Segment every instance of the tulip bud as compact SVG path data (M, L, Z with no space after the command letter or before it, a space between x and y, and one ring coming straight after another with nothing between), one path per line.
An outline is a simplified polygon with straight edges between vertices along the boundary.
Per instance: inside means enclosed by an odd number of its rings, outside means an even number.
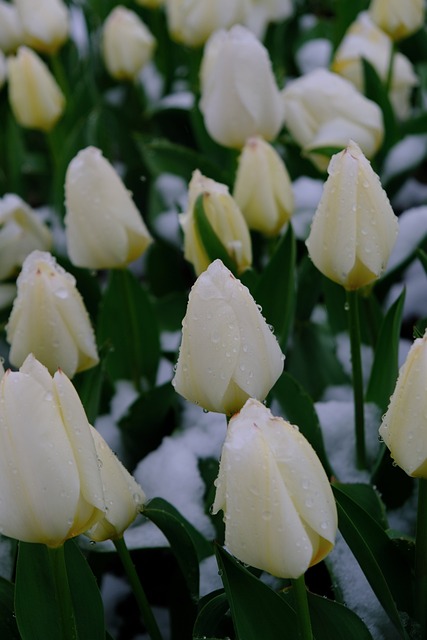
M366 59L375 69L381 79L385 82L388 76L393 44L391 39L373 23L367 12L362 12L357 19L349 28L335 54L331 69L351 81L360 91L364 91L364 75L362 59ZM399 52L393 53L390 93L390 100L397 116L404 119L407 115L410 105L410 97L413 87L419 82L409 59Z
M94 366L99 362L94 334L84 303L77 289L74 277L57 264L54 258L47 252L33 251L25 260L20 274L17 280L17 294L7 326L7 339L11 346L9 360L16 366L20 366L29 353L33 353L48 369L52 374L59 366L70 378L77 372Z
M252 261L252 253L250 233L244 218L239 208L229 192L227 186L205 177L196 169L189 184L188 205L187 213L180 215L180 221L184 231L184 257L193 264L196 274L200 275L211 263L198 232L194 214L194 209L198 196L202 194L205 214L210 224L229 254L236 263L239 272L242 272L250 266Z
M151 59L155 45L155 39L137 14L121 6L117 6L110 14L104 25L103 33L102 48L105 64L110 75L114 78L120 80L135 80L141 70Z
M200 108L203 114L206 128L211 137L221 145L234 148L242 148L249 137L258 135L268 140L275 138L281 128L283 117L279 91L276 84L267 50L249 30L237 24L228 32L221 30L215 33L206 44L201 66L201 95Z
M24 32L26 44L40 52L52 54L56 52L68 38L69 28L68 10L65 4L60 0L14 0L16 6L19 14Z
M273 415L263 404L251 398L246 403L241 411L230 419L222 452L213 511L217 513L220 509L224 512L225 532L225 545L240 561L283 578L298 578L310 567L324 559L333 548L337 529L337 512L330 484L320 461L312 447L296 427Z
M104 518L100 520L85 534L93 540L97 542L109 539L113 540L122 537L124 532L134 520L140 511L146 499L145 494L139 485L118 459L98 432L91 426L91 432L96 448L104 490L105 501L107 509Z
M371 18L377 26L389 35L394 40L399 40L417 31L423 26L425 18L425 4L424 0L408 0L404 3L399 0L371 0L370 6L368 12Z
M34 250L48 251L52 245L52 236L49 230L37 217L34 211L18 196L14 194L6 194L0 201L0 280L3 280L15 274L20 268L26 257Z
M9 102L15 117L19 124L24 127L38 129L47 132L51 130L61 116L65 106L65 99L60 89L45 63L29 48L21 46L18 50L16 57L9 59L8 66L9 94Z
M379 433L390 451L392 457L397 465L403 469L409 476L423 478L427 478L427 447L426 408L427 354L427 331L423 337L415 340L400 371L395 389L391 397L387 411L382 420Z
M17 8L8 2L0 1L0 49L6 54L14 52L18 47L24 43L24 34Z
M347 145L349 139L355 140L368 158L372 157L381 145L384 133L382 113L377 104L363 96L353 85L336 74L323 69L317 69L288 84L282 93L285 117L285 124L292 136L312 162L322 171L326 171L330 159L325 151L318 153L315 149L341 148Z
M312 222L310 234L306 242L310 257L318 269L327 277L350 290L358 289L378 279L386 266L397 236L398 222L378 177L356 143L351 140L347 148L332 157L328 170L329 176L324 186L323 193Z
M215 260L199 277L190 292L186 314L183 323L182 338L175 376L172 382L176 391L188 400L197 404L208 410L230 415L239 410L250 396L263 401L282 373L284 357L277 342L250 293L219 260Z
M143 220L130 195L114 168L102 155L101 151L94 147L88 147L78 153L68 166L65 185L66 205L67 212L65 218L68 253L73 264L77 266L98 269L123 267L140 257L152 240Z
M285 165L275 149L261 138L255 137L248 140L240 155L233 195L243 214L250 229L258 230L268 236L273 236L278 234L283 226L288 222L292 214L294 201L291 181Z
M45 367L31 355L25 361L19 372L6 371L0 383L0 484L2 488L0 506L0 530L2 534L25 542L42 543L52 547L59 547L66 539L79 535L91 527L104 515L105 507L102 482L95 445L85 413L76 391L66 375L58 370L52 378Z
M235 24L243 22L246 16L247 0L217 0L213 2L209 0L165 0L168 28L172 39L191 47L197 47L203 45L212 34L220 29L226 29Z

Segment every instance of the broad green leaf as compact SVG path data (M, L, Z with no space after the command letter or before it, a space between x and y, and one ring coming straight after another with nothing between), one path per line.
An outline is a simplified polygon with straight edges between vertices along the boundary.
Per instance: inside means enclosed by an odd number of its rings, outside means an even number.
M400 138L402 138L406 135L415 135L420 134L424 135L427 130L427 113L423 112L416 116L408 119L401 123L399 128L400 130Z
M415 480L409 476L399 467L394 462L387 447L382 443L372 472L371 481L381 494L382 500L388 508L395 509L403 505L409 498L413 492Z
M226 182L226 175L220 170L216 164L210 161L208 156L199 153L189 148L171 142L165 139L161 139L149 141L145 141L140 135L136 135L135 140L143 158L151 173L155 177L163 173L169 173L180 176L188 182L190 181L194 170L198 169L205 175L219 182Z
M405 295L405 290L388 310L383 322L375 351L374 360L366 393L366 400L369 402L375 402L384 413L388 405L389 400L395 386L398 374L398 365L399 345L401 324Z
M161 530L168 540L192 596L198 599L199 589L199 561L212 554L212 546L171 504L160 498L154 498L145 505L142 512L144 516L151 520Z
M313 447L318 455L329 478L331 478L335 475L329 463L324 446L322 433L320 425L312 399L298 381L287 372L284 372L275 385L272 392L277 401L278 401L286 419L297 426Z
M128 269L111 270L107 288L101 303L98 319L98 344L102 347L110 347L111 351L107 356L106 369L112 380L132 379L138 389L142 377L146 377L150 382L154 382L159 360L160 351L158 326L154 308L147 293L132 273Z
M222 548L217 545L216 550L217 560L231 612L237 640L276 640L280 638L298 639L298 628L296 615L292 607L274 591L252 574Z
M20 639L14 611L14 585L0 576L0 637L6 640L18 640Z
M199 612L193 630L193 640L203 640L209 637L213 637L214 634L223 637L221 631L221 627L224 623L224 618L229 609L229 606L226 595L222 590L218 590L209 594L202 599L199 604Z
M65 544L65 556L69 583L78 633L78 640L105 640L104 608L99 589L96 580L88 563L74 540L68 540Z
M373 640L372 636L363 621L352 611L347 607L339 603L312 593L308 593L308 601L313 631L316 640Z
M367 60L362 57L364 84L364 92L367 98L371 99L378 104L382 111L384 123L384 130L385 134L381 152L382 157L393 145L397 139L397 126L393 108L390 102L387 90L373 65Z
M287 354L286 363L287 371L298 380L315 402L328 386L348 383L348 379L341 366L335 354L335 343L332 336L326 328L320 325L309 322L296 324L291 345Z
M19 546L16 573L15 594L15 610L17 623L22 640L57 640L62 637L59 607L53 574L48 551L45 545L19 542Z
M253 293L255 300L262 308L263 315L268 323L273 326L277 338L283 350L285 350L294 315L296 294L295 271L296 249L295 238L291 224L289 224L287 231L280 239L273 254L256 283Z
M198 234L204 249L211 263L219 258L228 269L235 275L237 275L237 264L229 254L218 236L211 225L205 212L203 202L204 198L204 194L200 194L197 198L194 207L194 218Z
M333 490L337 503L340 530L382 606L403 637L406 637L399 611L406 611L410 616L412 607L410 567L403 564L402 559L386 532L365 508L354 499L347 490L347 486L342 484L334 484Z

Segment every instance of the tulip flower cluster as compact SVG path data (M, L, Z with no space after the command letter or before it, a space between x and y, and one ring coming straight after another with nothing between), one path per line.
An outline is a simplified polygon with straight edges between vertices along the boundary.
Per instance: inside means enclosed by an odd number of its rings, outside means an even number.
M135 0L125 3L72 0L0 0L0 617L0 639L209 638L226 639L370 640L427 638L427 296L427 210L426 5L422 0L335 0Z

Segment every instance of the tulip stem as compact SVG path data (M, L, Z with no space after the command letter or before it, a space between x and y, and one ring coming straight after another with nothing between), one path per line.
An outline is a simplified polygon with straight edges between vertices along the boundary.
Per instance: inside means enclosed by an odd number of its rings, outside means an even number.
M313 638L307 594L307 589L305 584L304 573L298 579L292 579L292 583L298 622L298 636L299 640L312 640Z
M427 638L427 480L420 478L419 483L418 506L416 532L415 561L415 585L416 589L415 596L416 612L416 617L420 625L420 637Z
M359 300L357 291L347 291L347 303L346 307L348 311L349 331L351 350L352 373L354 404L355 428L356 450L356 464L359 469L366 469L366 463L365 433L364 424L364 401L363 378L361 356L361 343L359 313Z
M116 549L124 568L131 586L147 631L152 640L162 640L162 636L151 608L138 576L130 554L123 537L113 540Z
M64 549L64 544L56 548L47 547L52 567L61 623L61 632L62 630L61 640L77 640L78 636L73 604L69 584Z

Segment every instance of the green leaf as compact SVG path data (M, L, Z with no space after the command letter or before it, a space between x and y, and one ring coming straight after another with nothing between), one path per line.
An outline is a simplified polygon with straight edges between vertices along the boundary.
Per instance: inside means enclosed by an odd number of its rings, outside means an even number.
M222 589L213 592L204 597L199 604L199 612L194 625L193 632L193 640L202 640L215 635L222 635L220 628L229 609L229 606L226 595Z
M340 530L382 606L403 637L405 633L398 611L406 611L410 616L412 607L410 567L402 563L402 558L385 531L365 508L365 504L361 504L355 500L354 492L351 496L346 484L333 484L333 490L337 503Z
M45 545L19 542L19 546L16 572L15 595L15 610L17 623L22 640L58 640L61 636L61 622L53 574L47 548Z
M418 249L416 253L417 257L420 261L423 268L427 276L427 253L421 249Z
M355 613L345 606L337 602L308 592L308 601L313 632L316 640L372 640L372 636L364 623Z
M287 370L296 378L314 400L317 400L328 386L348 383L348 379L341 366L335 354L335 343L331 334L325 327L311 322L305 322L297 325L286 359Z
M295 276L296 244L292 227L289 223L287 231L280 239L271 258L256 283L253 293L255 300L262 308L265 319L274 328L276 336L283 350L285 350L293 319L296 299Z
M111 350L107 357L106 368L112 380L129 379L133 380L138 389L140 385L141 377L146 377L152 384L155 379L160 353L159 334L155 312L154 308L147 293L132 273L128 269L111 270L107 288L101 303L98 321L98 343L102 346L110 346Z
M220 170L216 164L210 161L208 157L184 146L178 145L164 139L145 141L142 136L136 134L135 138L138 148L151 174L156 177L163 173L170 173L182 177L188 182L190 181L194 170L199 169L202 173L219 182L226 182L226 175Z
M198 599L199 591L199 561L212 554L212 546L171 504L160 498L154 498L145 505L142 512L144 516L151 520L161 530L168 540L192 596Z
M381 327L375 352L373 365L366 393L366 400L377 404L380 409L384 412L388 406L389 400L395 386L398 374L398 363L399 347L401 323L405 297L405 291L403 291L399 297L387 312Z
M237 640L276 640L284 637L284 629L288 638L298 638L298 628L296 615L292 607L274 591L251 573L223 549L217 545L216 550L217 560L230 608Z
M334 42L334 50L340 42L349 26L354 22L358 14L367 8L368 4L368 0L353 0L350 2L347 0L337 0L332 4L334 5L335 15L334 23L335 27Z
M307 439L316 451L329 478L335 475L329 463L325 449L320 425L312 399L298 381L285 371L279 379L273 389L273 394L284 413L286 419L292 423L298 426L301 432Z
M385 135L381 151L382 156L393 146L397 139L397 126L393 108L391 104L387 90L383 81L382 81L373 65L367 60L362 57L364 84L364 92L367 98L371 99L378 104L382 111L384 123L384 129Z
M204 249L211 263L219 258L223 263L233 274L237 276L237 264L229 254L218 236L211 225L205 212L204 207L204 194L200 194L197 198L194 208L194 218L198 234Z
M104 608L100 592L96 580L88 563L74 540L68 540L65 544L65 556L67 568L68 578L70 588L79 640L105 640Z
M14 610L14 585L10 582L0 576L0 637L6 640L20 640L20 637L16 621Z

